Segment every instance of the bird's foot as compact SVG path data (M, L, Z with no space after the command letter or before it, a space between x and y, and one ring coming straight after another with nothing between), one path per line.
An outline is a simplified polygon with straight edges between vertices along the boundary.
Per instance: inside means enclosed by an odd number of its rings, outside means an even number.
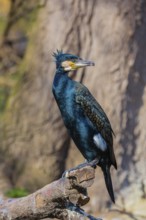
M88 165L90 163L86 162L84 163L83 163L75 167L65 171L62 175L62 177L68 177L68 173L71 173L69 172L74 171L82 168Z
M87 166L92 166L90 167L96 168L97 165L99 161L98 159L94 159L94 160L89 162L85 162L81 164L80 164L74 168L67 170L62 174L62 177L68 177L68 174L72 171L73 171L83 168Z
M91 166L91 167L96 168L96 167L99 162L99 158L98 160L97 158L87 163Z

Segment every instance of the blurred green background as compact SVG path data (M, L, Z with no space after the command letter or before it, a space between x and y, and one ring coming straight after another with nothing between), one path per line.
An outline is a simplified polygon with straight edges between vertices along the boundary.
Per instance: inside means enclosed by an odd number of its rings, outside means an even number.
M116 197L116 205L111 205L105 186L102 174L99 167L96 171L96 176L94 184L89 191L91 199L89 203L85 208L90 213L110 220L137 220L146 219L146 102L146 0L140 0L75 0L24 0L0 0L0 194L12 197L18 197L30 193L60 177L64 170L75 166L85 161L72 142L64 126L57 106L54 100L51 90L52 82L55 72L55 65L52 54L56 49L63 49L63 51L78 55L83 58L93 60L96 64L94 68L80 70L71 76L76 80L80 81L88 87L104 109L110 120L115 134L114 147L118 165L118 171L112 170L113 183Z

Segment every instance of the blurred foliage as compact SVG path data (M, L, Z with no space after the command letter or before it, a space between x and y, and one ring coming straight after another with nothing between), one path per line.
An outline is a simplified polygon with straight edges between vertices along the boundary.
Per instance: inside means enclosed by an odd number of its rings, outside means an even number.
M0 0L0 41L1 39L3 31L4 32L7 22L7 16L9 12L10 8L10 0Z
M6 19L2 17L0 17L0 42L2 39L2 35L5 29L6 25Z
M7 15L9 11L10 7L10 0L0 0L0 15Z
M0 90L0 114L3 113L4 109L5 111L6 101L9 95L9 87L4 86L2 87L1 85Z
M32 59L33 53L33 49L34 45L33 40L29 41L30 37L32 40L32 33L35 26L39 9L40 9L38 5L31 0L29 5L28 2L20 2L21 7L13 8L13 14L11 10L13 21L10 26L11 16L10 18L8 14L10 9L10 0L0 0L0 41L2 40L2 36L5 30L9 27L10 28L6 31L7 35L6 39L11 42L11 47L4 50L5 46L1 48L2 57L2 61L0 64L0 88L1 86L0 93L0 117L11 105L12 99L13 101L14 96L18 94L22 84L23 80L27 80L25 78L27 71L27 66L28 68L27 61L29 64L29 59ZM22 58L25 56L26 49L28 48L28 42L29 44L29 51L32 56L30 56L25 59Z
M29 194L27 190L22 188L14 188L10 190L5 193L6 196L12 198L18 198L26 196Z

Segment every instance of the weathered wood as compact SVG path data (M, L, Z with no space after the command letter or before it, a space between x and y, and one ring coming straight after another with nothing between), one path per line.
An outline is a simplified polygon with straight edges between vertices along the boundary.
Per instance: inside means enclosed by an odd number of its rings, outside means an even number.
M1 201L0 210L0 219L3 220L17 220L21 219L21 220L29 218L30 219L40 219L49 217L53 218L64 219L92 219L94 220L95 218L87 214L81 209L78 207L88 203L89 199L87 193L86 188L90 187L94 182L95 172L94 168L90 167L91 166L86 166L86 167L76 170L68 172L67 177L60 178L60 179L49 184L37 191L25 197L17 199L10 199Z

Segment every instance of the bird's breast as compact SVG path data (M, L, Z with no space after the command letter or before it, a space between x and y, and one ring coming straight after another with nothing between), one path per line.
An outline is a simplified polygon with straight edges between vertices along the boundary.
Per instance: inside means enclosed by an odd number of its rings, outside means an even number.
M90 121L81 107L76 101L76 89L74 85L72 83L68 82L67 84L62 86L58 87L60 89L54 89L53 93L61 113L64 123L76 145L83 155L88 161L95 159L97 152L94 145L93 137L97 131L93 124Z

